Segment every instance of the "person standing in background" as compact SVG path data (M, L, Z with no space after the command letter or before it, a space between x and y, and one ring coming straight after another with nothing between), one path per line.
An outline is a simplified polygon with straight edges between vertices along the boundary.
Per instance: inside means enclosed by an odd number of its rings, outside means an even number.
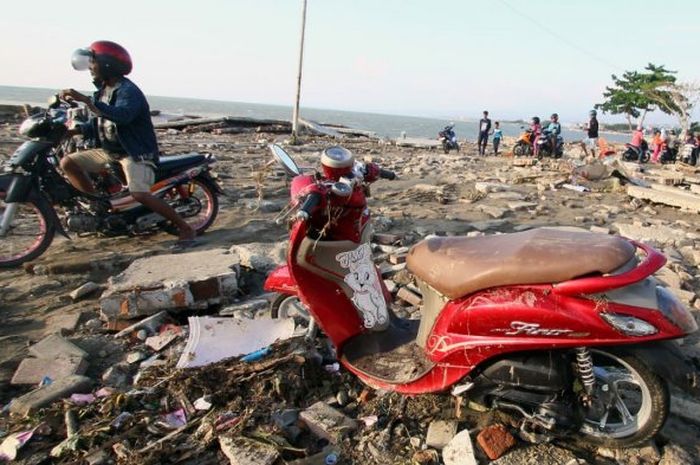
M503 136L502 130L500 128L500 124L497 120L494 124L493 141L494 153L497 157L498 153L498 149L500 144L500 142Z
M488 111L483 111L483 118L479 122L479 130L478 141L479 155L485 155L486 149L488 143L488 139L489 133L491 129L491 121L488 117Z
M584 153L587 145L589 149L590 147L592 157L595 157L595 150L597 145L599 134L599 124L597 118L597 114L596 110L591 110L589 113L589 121L586 127L587 131L587 138L586 143L584 146Z

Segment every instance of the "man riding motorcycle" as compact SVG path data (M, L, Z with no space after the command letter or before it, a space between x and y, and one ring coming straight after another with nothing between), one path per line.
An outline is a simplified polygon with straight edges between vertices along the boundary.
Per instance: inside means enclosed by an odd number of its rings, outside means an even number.
M174 224L179 230L179 240L176 247L181 248L194 245L196 231L163 200L150 194L150 188L155 180L155 165L158 161L158 148L155 131L151 121L149 105L142 91L130 80L124 77L132 71L132 61L127 50L118 44L108 41L96 41L87 48L76 50L72 58L72 64L75 70L89 70L98 89L91 98L72 89L63 89L59 96L65 100L83 102L94 116L88 123L77 126L74 132L96 141L98 148L74 153L61 159L61 167L73 186L86 193L93 194L95 189L87 173L100 172L108 162L119 162L125 174L130 195L137 201Z

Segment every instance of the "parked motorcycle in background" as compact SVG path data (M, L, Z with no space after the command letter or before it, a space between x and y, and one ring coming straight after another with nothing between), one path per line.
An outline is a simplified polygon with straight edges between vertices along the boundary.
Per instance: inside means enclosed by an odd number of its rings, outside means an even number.
M451 391L455 396L466 392L471 402L486 409L498 409L514 414L524 437L539 438L573 437L582 442L616 448L631 447L645 443L661 429L669 412L669 387L671 383L695 395L698 391L698 374L674 341L698 330L694 318L681 302L651 276L665 264L665 257L649 246L616 236L543 228L517 233L478 237L430 237L411 247L406 264L422 291L421 320L400 318L391 311L392 297L372 259L370 241L372 234L366 196L369 184L381 178L391 179L395 175L373 163L357 163L349 150L334 146L323 151L320 170L303 174L289 154L275 144L270 151L290 176L290 229L287 262L269 274L264 289L281 295L276 301L312 326L317 324L336 349L335 353L342 366L371 387L410 395ZM278 308L275 317L284 317Z
M560 134L556 136L555 147L552 147L552 137L551 132L545 129L542 134L537 140L537 150L538 158L548 157L559 158L563 157L563 138Z
M451 123L438 133L438 141L440 141L445 154L448 154L450 150L454 150L459 151L460 148L458 143L456 134L454 131L454 123Z
M640 146L638 147L629 143L624 144L626 148L623 154L623 159L626 161L644 163L648 163L650 159L650 153L648 144L646 140L642 139Z
M63 156L77 149L89 148L89 142L77 142L69 135L68 126L86 115L80 108L54 97L46 110L30 116L20 125L19 134L31 139L21 144L6 163L0 178L0 268L16 266L39 256L48 248L57 232L69 238L67 231L75 233L97 233L108 236L145 234L162 230L177 235L177 228L165 219L134 200L126 188L124 176L119 163L107 164L102 172L91 177L99 195L86 194L73 187L58 171L60 160ZM218 194L223 193L211 173L211 165L216 161L213 157L196 154L162 156L156 170L156 179L150 193L163 199L201 235L214 221L218 212Z
M534 139L534 131L531 129L527 129L521 133L514 146L513 151L514 156L530 156L534 154L534 147L533 143Z

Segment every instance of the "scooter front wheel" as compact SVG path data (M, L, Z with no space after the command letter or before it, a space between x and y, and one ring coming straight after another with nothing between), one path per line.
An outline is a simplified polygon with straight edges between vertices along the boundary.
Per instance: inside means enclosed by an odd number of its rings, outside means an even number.
M580 440L586 443L613 448L625 448L637 446L649 440L662 428L669 411L669 392L665 382L638 359L630 355L599 349L591 349L595 379L595 385L590 405L586 410Z
M315 323L307 308L296 295L279 294L272 302L270 306L270 315L272 319L285 318L293 318L295 323L295 327L294 336L301 336L314 337L315 329Z

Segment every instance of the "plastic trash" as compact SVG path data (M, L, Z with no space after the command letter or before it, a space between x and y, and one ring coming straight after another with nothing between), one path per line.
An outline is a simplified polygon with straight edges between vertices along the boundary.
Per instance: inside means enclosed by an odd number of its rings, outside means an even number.
M335 465L338 461L338 457L336 453L329 453L325 458L325 464L328 465Z
M269 346L264 348L260 349L250 353L242 357L241 356L241 361L246 362L253 362L261 359L268 355L270 351Z

